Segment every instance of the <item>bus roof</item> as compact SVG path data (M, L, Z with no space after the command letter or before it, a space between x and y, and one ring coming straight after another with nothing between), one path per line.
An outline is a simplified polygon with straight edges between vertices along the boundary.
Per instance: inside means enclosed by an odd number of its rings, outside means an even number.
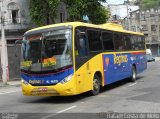
M143 36L144 34L139 32L135 32L126 30L124 30L122 25L112 23L108 23L97 25L92 24L88 23L78 22L67 22L65 23L61 23L49 25L44 26L35 28L28 31L26 33L30 32L44 29L57 27L64 26L71 26L75 27L79 26L83 26L95 28L105 29L106 30L119 32L126 33L130 34L141 35Z

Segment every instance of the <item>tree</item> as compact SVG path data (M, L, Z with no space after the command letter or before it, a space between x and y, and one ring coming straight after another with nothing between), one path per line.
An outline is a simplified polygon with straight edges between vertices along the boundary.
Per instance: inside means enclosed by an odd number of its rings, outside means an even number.
M98 7L88 13L89 18L91 22L95 24L99 24L106 23L107 20L109 16L108 15L109 12L108 11L105 7Z
M101 2L105 2L107 0L64 0L64 1L68 6L69 19L67 20L72 21L83 21L83 16L86 15L89 17L90 22L91 22L95 24L101 24L106 22L109 17L109 11L101 5Z
M87 15L88 15L91 22L95 24L99 24L106 23L107 19L108 21L109 15L109 10L105 8L105 7L100 4L100 2L96 1L98 2L91 2L91 3L87 5Z
M54 21L57 16L57 11L58 7L62 1L64 3L67 5L67 10L69 17L68 16L68 21L83 21L83 16L88 16L91 23L98 24L105 23L109 17L108 12L109 14L108 10L101 5L101 2L105 2L107 0L40 0L30 0L30 14L32 21L36 23L37 25L42 26L40 25L45 25L55 23L55 21Z
M151 8L158 9L160 6L160 0L142 0L140 3L140 7L144 10L150 9Z
M49 24L54 23L54 21L57 15L57 9L60 3L60 0L40 0L42 1L38 0L30 0L30 15L33 22L40 26L42 25L46 25Z

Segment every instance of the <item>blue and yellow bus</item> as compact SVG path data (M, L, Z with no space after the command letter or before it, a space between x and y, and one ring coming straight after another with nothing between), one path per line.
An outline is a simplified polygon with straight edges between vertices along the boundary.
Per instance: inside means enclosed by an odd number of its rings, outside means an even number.
M78 22L70 22L68 23L64 23L49 25L33 29L26 32L22 41L21 69L22 87L22 91L24 95L31 96L61 96L76 95L85 92L90 91L93 95L97 95L100 91L100 87L113 83L126 78L130 78L131 81L135 81L138 74L144 71L147 67L145 44L144 34L141 33L124 30L122 26L117 24L109 23L104 24L100 25L95 25L86 23Z

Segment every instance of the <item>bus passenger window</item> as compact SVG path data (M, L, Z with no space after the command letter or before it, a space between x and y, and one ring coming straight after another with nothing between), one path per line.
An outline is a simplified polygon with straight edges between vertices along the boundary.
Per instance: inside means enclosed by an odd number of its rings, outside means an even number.
M100 38L101 36L101 32L100 31L92 30L88 30L87 33L88 37L89 47L90 51L102 51L102 43Z
M76 55L80 56L81 57L87 56L87 48L86 43L87 45L86 41L86 37L83 33L83 35L79 33L76 33L76 44L75 42L76 47L75 52L76 50ZM80 31L79 30L79 32L80 32Z
M81 38L79 40L79 47L80 45L79 54L81 56L86 56L87 54L86 44L86 40L85 36L81 36Z
M113 40L112 33L106 32L102 32L102 38L103 42L104 50L114 50Z
M132 50L138 50L138 48L137 41L138 37L133 35L131 38Z
M121 34L114 34L114 38L115 48L117 51L123 51L124 49L123 39Z
M128 34L124 35L123 40L125 42L123 42L125 50L131 50L132 48L130 35L126 35Z

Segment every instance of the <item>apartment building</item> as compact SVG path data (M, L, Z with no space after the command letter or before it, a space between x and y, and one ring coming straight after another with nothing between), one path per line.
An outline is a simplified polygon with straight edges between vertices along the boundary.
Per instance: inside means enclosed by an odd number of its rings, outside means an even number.
M151 49L153 55L157 57L158 56L160 56L160 9L156 10L152 9L144 11L143 11L139 9L140 10L138 10L131 12L130 11L129 20L126 16L126 19L125 17L122 23L125 29L129 29L133 31L143 32L145 36L146 42L146 44L147 48Z

